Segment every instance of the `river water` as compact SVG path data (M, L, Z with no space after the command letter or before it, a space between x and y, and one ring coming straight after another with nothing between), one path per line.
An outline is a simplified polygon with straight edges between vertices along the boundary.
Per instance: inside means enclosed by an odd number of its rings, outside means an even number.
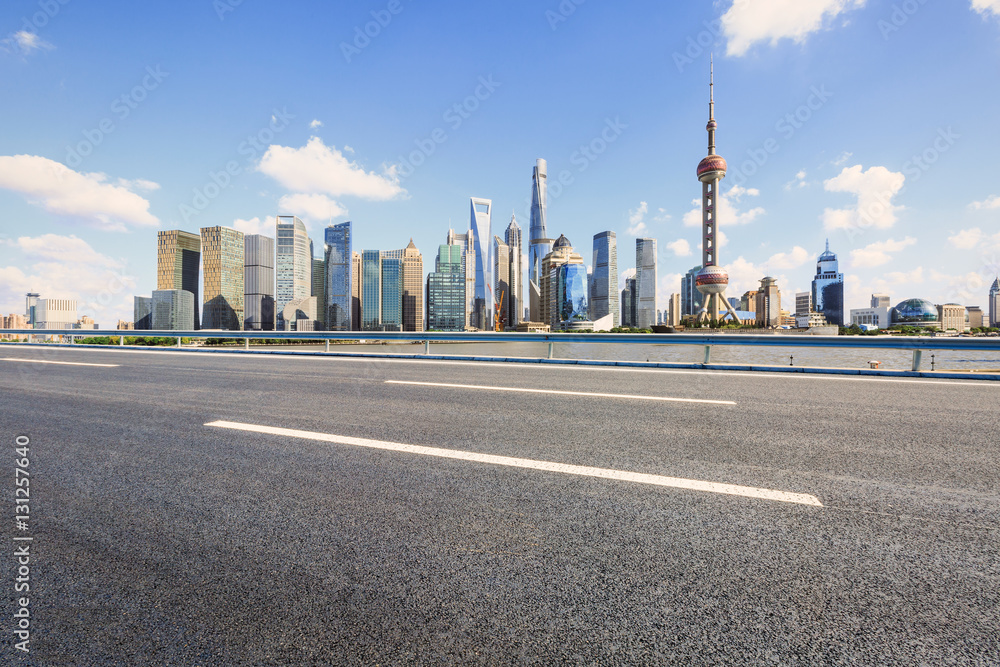
M911 370L912 352L907 350L736 346L713 346L711 360L715 364L822 367L831 368L868 368L871 360L879 361L882 369ZM579 343L555 343L553 357L571 359L684 363L702 363L704 356L704 346L694 345ZM430 352L435 355L523 357L534 358L547 357L549 344L531 342L471 343L431 343ZM922 370L930 370L933 361L934 370L1000 372L1000 340L997 351L957 351L945 350L923 353ZM385 344L331 344L331 352L383 353L388 354L423 354L423 343L389 343ZM293 350L322 349L322 345L288 346Z

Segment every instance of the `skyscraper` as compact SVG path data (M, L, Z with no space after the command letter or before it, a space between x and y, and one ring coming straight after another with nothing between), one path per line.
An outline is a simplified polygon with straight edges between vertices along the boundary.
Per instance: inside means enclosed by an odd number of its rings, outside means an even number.
M760 327L776 327L781 325L781 308L780 293L776 280L772 277L768 276L760 280L760 287L756 295L756 324Z
M203 274L204 283L202 329L242 330L244 317L244 233L224 226L201 228L201 243L204 267ZM154 300L154 321L156 305Z
M181 289L192 293L195 304L195 329L200 328L198 289L201 254L201 238L198 234L177 230L157 232L157 290Z
M361 331L381 331L381 303L382 299L381 290L382 265L381 254L378 250L363 250L361 263L362 281L361 312Z
M475 285L473 311L473 326L481 330L492 329L493 299L491 295L492 277L492 261L491 254L492 244L491 223L492 201L473 197L470 201L471 205L470 232L473 236L473 248L475 259Z
M698 321L707 322L719 320L722 312L722 318L731 317L734 322L739 323L739 319L733 307L725 298L725 291L729 281L728 272L718 264L718 248L716 243L717 227L717 199L719 195L719 184L726 174L727 166L726 160L716 153L715 138L717 124L714 118L714 61L711 67L710 88L709 120L706 129L708 133L708 156L701 160L697 168L697 176L702 185L702 237L703 267L699 272L695 280L697 289L705 298L698 316Z
M498 308L496 315L496 322L498 330L503 331L509 324L509 310L511 275L511 250L498 236L494 236L493 247L493 256L494 260L492 293Z
M447 245L460 245L463 249L463 273L466 281L465 294L465 323L463 327L475 327L473 320L475 305L475 272L476 265L474 247L474 236L471 231L460 235L449 229L447 240Z
M150 329L158 331L192 331L194 324L194 314L196 310L193 294L185 290L157 290L152 292L150 321L151 321Z
M464 331L467 323L465 316L465 291L466 285L464 267L465 248L459 245L440 245L435 264L435 271L429 274L427 280L427 326L428 330L449 331Z
M362 283L362 264L361 253L352 250L351 257L351 330L356 331L361 331L361 305Z
M262 235L246 235L244 239L244 290L245 298L244 329L250 331L273 331L275 327L275 310L274 283L275 279L274 260L275 244L273 238Z
M381 331L399 332L403 330L403 263L401 258L389 256L382 252L381 263L381 273L380 288L381 294L380 317Z
M528 261L529 283L529 312L531 321L541 321L542 301L540 284L541 278L541 263L544 257L552 251L552 240L547 237L547 162L543 159L537 159L533 172L531 216L529 234L529 250Z
M134 315L133 326L134 330L152 330L152 297L134 296Z
M596 321L609 314L613 314L613 322L615 327L619 326L620 320L618 297L617 241L615 231L605 231L593 236L593 290L590 316L592 320Z
M989 294L989 327L1000 327L1000 276L992 284Z
M703 300L703 296L697 289L696 282L697 276L703 267L699 265L689 270L682 278L681 295L681 310L682 316L696 315L701 309Z
M636 240L636 262L637 320L636 327L647 330L656 324L657 282L657 259L656 240L649 238L641 238Z
M312 257L311 262L312 266L311 271L311 296L316 297L317 303L317 309L316 318L318 330L325 330L326 326L326 317L327 313L325 308L326 298L326 263L325 258L318 258Z
M565 311L564 306L567 300L578 301L581 296L586 304L587 294L586 267L581 256L575 252L568 239L562 234L553 244L552 251L543 258L540 272L541 322L550 325L553 330L561 328ZM559 268L567 264L575 265L579 267L571 273L560 275ZM571 289L567 294L567 286Z
M633 276L624 280L624 288L621 292L621 326L627 328L635 328L637 324L636 280Z
M325 231L325 298L324 307L326 315L326 326L329 331L351 331L353 323L352 316L353 283L352 222L346 222L328 226Z
M423 263L422 256L411 238L401 257L402 267L402 331L411 332L424 331L423 276Z
M40 294L38 293L26 293L26 309L25 316L29 327L33 327L36 320L36 309Z
M510 293L504 306L507 311L507 322L509 326L516 327L522 319L523 303L523 270L522 251L521 228L517 225L515 216L513 215L505 234L505 243L509 247L510 257Z
M669 304L667 312L666 323L669 326L677 326L681 324L682 311L681 308L681 294L674 293L670 295Z
M312 269L312 259L310 249L310 242L304 223L295 216L277 216L276 223L277 252L276 257L276 312L279 316L279 329L284 329L283 310L289 302L310 297L312 289L311 279Z
M812 283L812 298L814 311L823 314L830 325L844 326L844 275L838 272L838 262L836 254L832 253L829 248L829 241L826 242L826 250L818 258L816 275Z

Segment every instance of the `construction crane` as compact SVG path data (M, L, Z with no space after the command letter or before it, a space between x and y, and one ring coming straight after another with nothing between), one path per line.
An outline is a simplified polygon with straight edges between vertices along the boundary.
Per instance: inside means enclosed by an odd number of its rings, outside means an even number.
M494 301L495 307L494 330L496 332L502 332L505 322L505 318L502 318L502 307L505 291L500 291L500 301L496 302L495 297L493 293L492 286L487 285L491 295L491 299Z

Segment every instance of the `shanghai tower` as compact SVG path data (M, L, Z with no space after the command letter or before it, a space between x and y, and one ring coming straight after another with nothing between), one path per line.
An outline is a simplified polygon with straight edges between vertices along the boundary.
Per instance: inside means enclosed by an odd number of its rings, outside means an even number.
M532 201L531 211L528 266L529 276L529 310L530 320L535 322L540 321L541 313L540 301L541 297L540 289L541 275L540 277L542 259L552 250L552 240L547 237L546 221L547 171L547 162L543 159L537 159L533 172Z

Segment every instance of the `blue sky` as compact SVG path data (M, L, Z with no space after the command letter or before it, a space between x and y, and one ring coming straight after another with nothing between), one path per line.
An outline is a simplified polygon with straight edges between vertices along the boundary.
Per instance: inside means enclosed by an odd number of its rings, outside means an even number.
M534 159L549 160L549 235L565 234L588 261L595 232L617 231L621 273L633 267L636 236L658 238L661 306L679 287L679 275L699 262L695 167L706 151L709 53L715 54L718 149L730 164L719 221L726 240L719 257L733 276L729 296L738 296L766 274L775 275L786 298L807 288L826 237L840 257L849 307L865 307L872 291L980 306L1000 266L1000 186L986 156L999 153L1000 0L730 0L681 3L569 0L462 3L409 0L340 3L213 0L158 2L7 0L0 9L0 76L6 96L0 152L0 312L22 312L24 291L80 300L80 311L106 326L131 317L132 296L155 289L155 231L224 225L272 234L275 214L298 214L320 246L323 226L352 219L356 248L401 248L413 237L429 269L449 227L464 231L469 225L469 196L494 200L493 232L501 235L513 211L526 232Z

